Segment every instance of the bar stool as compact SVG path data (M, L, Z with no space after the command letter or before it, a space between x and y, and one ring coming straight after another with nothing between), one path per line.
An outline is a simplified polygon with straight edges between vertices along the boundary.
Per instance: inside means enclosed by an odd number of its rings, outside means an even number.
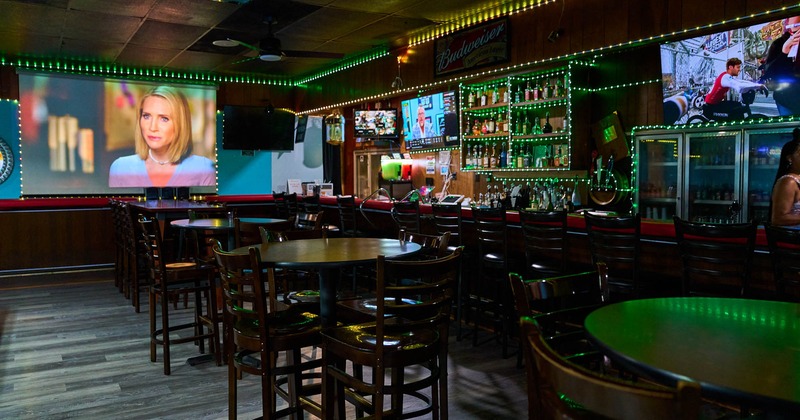
M607 264L609 275L609 287L612 294L612 300L621 297L637 297L640 291L639 277L640 273L640 235L641 218L640 214L620 216L606 216L584 211L584 218L589 240L589 245L592 262L595 266L601 262Z
M391 211L392 217L397 225L399 231L404 231L412 233L420 233L420 226L421 228L419 202L417 201L398 201L393 204Z
M747 297L750 291L749 284L757 227L757 223L753 221L733 224L710 224L686 221L675 216L674 221L676 236L680 250L682 263L682 292L684 296L697 295L708 296Z
M140 216L139 221L147 254L150 277L149 300L150 330L150 357L152 362L156 362L156 349L159 345L163 347L164 375L171 375L170 358L170 347L174 344L193 342L198 343L200 352L204 354L204 340L209 339L212 349L216 356L217 365L221 364L220 345L217 330L216 306L214 288L214 267L202 265L196 262L166 262L164 258L160 227L155 218ZM169 298L182 294L190 294L194 296L194 321L170 326L169 315ZM186 329L193 329L193 335L170 339L170 333ZM156 303L160 301L161 328L156 328ZM206 312L203 312L203 297L205 297ZM209 331L203 333L203 327Z
M549 212L541 211L519 210L520 224L524 238L527 276L534 278L540 278L567 273L567 213L563 211L555 211Z
M475 315L473 333L473 345L479 345L478 336L479 326L483 321L488 320L494 324L495 334L499 334L502 344L502 353L504 358L508 357L509 322L513 314L511 295L508 282L509 262L508 255L508 241L506 225L506 211L502 208L476 208L472 210L477 240L478 277L472 279L470 298L470 305Z
M766 223L764 225L772 263L775 292L775 299L784 301L800 302L800 230L776 226Z
M437 234L442 235L446 233L450 235L448 247L448 252L452 252L458 247L462 245L462 218L461 205L457 203L453 204L434 203L432 206L432 218ZM462 259L462 268L460 271L456 292L455 303L456 337L457 341L461 341L463 334L462 328L463 322L463 305L465 300L463 282L463 263L464 259L469 259L469 251L464 248L464 256Z
M337 205L339 213L340 231L343 236L352 237L360 236L359 234L356 213L355 197L351 195L346 196L337 196Z

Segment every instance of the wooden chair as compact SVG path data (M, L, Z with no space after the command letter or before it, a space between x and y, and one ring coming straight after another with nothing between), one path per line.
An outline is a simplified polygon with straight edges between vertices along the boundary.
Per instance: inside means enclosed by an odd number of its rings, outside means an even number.
M293 229L298 230L317 230L322 229L322 223L324 212L322 211L318 211L314 213L302 212L298 212L294 220L294 224Z
M538 327L536 319L522 316L520 324L526 340L525 348L528 380L529 419L593 418L634 419L697 419L701 411L700 385L687 379L678 382L675 388L649 386L644 384L625 381L605 375L601 375L574 364L562 357L550 347Z
M320 201L320 197L317 193L316 195L303 197L302 203L303 212L308 213L317 213L321 211Z
M288 209L286 206L286 193L279 193L273 192L272 196L273 202L272 201L273 206L272 209L271 216L275 218L288 219Z
M695 295L744 297L749 295L749 284L757 227L757 223L753 221L747 223L727 224L709 224L685 221L675 215L674 222L677 242L680 250L682 265L682 292L684 296Z
M800 302L800 230L776 226L764 223L772 263L775 286L775 298L783 301Z
M567 213L563 211L538 211L520 210L519 214L521 227L524 239L527 275L531 277L540 277L567 273Z
M131 301L136 313L139 313L141 305L140 298L142 289L148 290L150 286L148 271L146 267L146 250L139 225L136 219L132 213L128 203L120 202L121 212L122 233L124 237L124 248L126 254L123 263L123 275L127 284Z
M274 290L274 278L264 274L258 251L251 247L248 254L236 254L222 251L218 241L212 248L219 266L224 305L224 323L228 361L229 418L235 420L237 411L237 377L240 371L261 376L263 419L272 419L288 415L301 415L303 409L321 418L320 407L309 397L320 392L320 382L303 384L303 381L320 376L312 371L322 366L321 358L303 362L302 349L320 344L319 317L298 307L294 307L284 311L278 311L268 306L265 285L270 290ZM277 410L277 397L284 399L290 405L285 409ZM286 363L278 367L276 361L281 353L286 355Z
M510 326L513 310L513 303L508 285L509 261L506 213L502 208L477 208L472 211L477 243L477 251L478 269L477 276L471 277L470 308L474 313L473 345L479 345L478 335L479 325L487 321L494 324L495 330L502 342L502 353L504 358L508 357Z
M607 267L604 263L597 263L597 270L554 277L527 280L516 273L509 273L509 279L514 299L517 316L543 317L539 322L547 325L546 334L549 339L561 341L559 336L563 334L583 334L583 321L588 313L600 306L610 302ZM578 351L566 350L560 354L568 357L585 351L592 347L579 337L580 345ZM517 366L522 367L522 352L518 352ZM574 345L569 345L569 349L575 349Z
M150 357L152 362L156 362L156 348L161 345L163 349L164 369L165 376L171 374L170 358L170 345L198 341L200 352L204 353L204 340L209 339L210 345L216 356L217 365L221 364L220 347L217 330L216 305L214 286L214 268L195 262L177 262L169 263L164 259L160 228L156 219L140 216L139 221L146 250L150 277L149 298L150 332ZM169 299L182 294L194 295L194 321L178 325L170 325L169 316ZM193 329L193 335L170 339L170 333L186 329ZM160 306L161 328L156 328L156 306ZM206 312L203 311L203 297L205 297ZM209 331L203 332L203 327Z
M584 210L584 218L588 235L590 252L593 266L602 261L607 265L609 274L609 286L612 294L620 294L625 298L638 296L640 292L640 256L641 218L640 214L623 216L607 216L594 214Z
M278 305L277 297L279 292L282 296L281 305L290 305L302 303L313 303L318 305L320 297L317 282L320 274L315 270L308 270L276 268L271 271L275 278L276 289L270 289L270 300L272 305ZM272 231L260 225L259 230L262 245L277 242L283 242L291 240L322 239L327 238L327 231L323 229L309 230ZM306 287L301 289L297 284L304 280ZM315 307L308 309L313 312L318 309Z
M450 234L448 249L451 253L457 247L462 245L462 220L461 205L457 203L453 204L434 203L432 206L432 218L437 234L442 235L446 232ZM458 283L456 296L454 304L455 308L456 334L457 341L461 341L463 334L463 310L464 302L469 298L464 296L466 291L463 283L464 275L464 271L462 266ZM469 258L469 250L465 249L462 263Z
M337 205L339 213L339 227L342 235L349 237L356 237L360 236L357 220L358 220L356 213L355 197L351 195L346 196L337 196Z
M391 214L393 219L397 225L398 230L403 230L414 233L419 233L421 228L419 201L398 201L393 203Z
M417 243L422 246L421 251L406 259L431 259L443 257L448 254L450 234L450 232L445 232L440 235L433 235L411 232L402 230L397 234L400 241Z
M369 418L406 418L425 415L446 420L448 407L447 374L448 332L453 294L458 276L461 248L452 254L435 260L415 261L389 260L380 255L377 262L376 316L373 322L323 330L323 347L326 361L323 367L323 412L336 418L344 418L345 402L355 404L357 413L363 410L373 415ZM426 407L410 413L404 411L404 397L411 397L427 403ZM404 376L405 367L419 367L420 374L412 380ZM372 367L372 374L363 376L358 374L363 366ZM431 387L430 398L417 391ZM391 386L386 383L386 373L391 371ZM348 362L353 366L350 370L345 367Z

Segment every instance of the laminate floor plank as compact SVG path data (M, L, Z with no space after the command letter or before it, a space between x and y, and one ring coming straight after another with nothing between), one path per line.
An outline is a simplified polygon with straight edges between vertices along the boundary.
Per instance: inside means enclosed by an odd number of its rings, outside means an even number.
M3 279L0 295L0 419L57 419L72 418L97 419L227 419L227 368L210 362L192 365L186 360L200 355L198 347L190 343L172 346L171 376L164 376L162 353L159 347L157 363L150 362L147 299L144 294L142 312L138 314L112 284L112 271L62 275L56 273L37 278ZM524 371L514 368L515 358L501 359L499 344L492 342L473 348L469 339L458 343L451 337L449 365L449 412L452 419L524 418L528 415ZM260 385L258 378L245 374L239 385L238 417L245 419L261 416ZM192 308L184 309L181 301L176 312L172 307L170 314L173 324L192 320ZM174 332L171 336L184 336L187 332ZM407 400L405 406L413 406L414 402Z

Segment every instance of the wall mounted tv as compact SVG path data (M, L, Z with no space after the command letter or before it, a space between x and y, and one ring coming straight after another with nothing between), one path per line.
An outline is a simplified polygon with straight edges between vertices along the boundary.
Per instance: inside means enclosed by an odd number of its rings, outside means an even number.
M293 151L294 147L296 118L295 114L289 111L269 107L247 106L228 106L223 107L223 139L222 143L223 149L231 150Z
M800 30L800 16L787 19L775 20L679 41L661 44L662 85L664 102L664 124L686 124L715 121L747 119L752 114L752 118L800 115L800 76L795 76L796 47L787 54L780 51L793 32ZM706 98L720 74L726 71L726 61L734 57L742 61L741 70L735 79L765 84L770 93L767 97L761 92L741 95L732 88L729 92L727 99L733 101L734 111L719 113L706 106ZM749 114L743 104L751 101Z
M458 135L458 121L456 97L456 91L447 91L410 99L402 101L403 132L407 150L415 150L434 147L453 146L459 144Z
M356 138L380 138L391 139L398 138L397 121L397 109L379 109L375 110L354 110L355 129L354 133Z

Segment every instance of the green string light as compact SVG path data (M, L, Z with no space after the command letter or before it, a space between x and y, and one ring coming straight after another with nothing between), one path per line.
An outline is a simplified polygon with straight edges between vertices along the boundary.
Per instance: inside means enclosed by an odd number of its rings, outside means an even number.
M639 86L656 83L660 83L662 81L659 79L652 79L650 80L619 84L615 85L597 88L572 87L577 91L582 91L591 93L624 88Z

